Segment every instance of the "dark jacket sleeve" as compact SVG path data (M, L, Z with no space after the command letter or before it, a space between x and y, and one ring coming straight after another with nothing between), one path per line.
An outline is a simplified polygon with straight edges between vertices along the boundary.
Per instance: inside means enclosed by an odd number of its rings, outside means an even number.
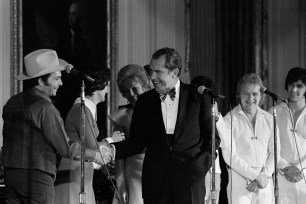
M146 133L145 126L145 122L144 118L149 116L144 116L144 110L143 101L141 97L139 97L136 103L131 122L130 129L130 137L126 140L120 142L114 143L116 150L116 159L120 159L128 157L133 155L138 154L143 152L146 146L145 137Z

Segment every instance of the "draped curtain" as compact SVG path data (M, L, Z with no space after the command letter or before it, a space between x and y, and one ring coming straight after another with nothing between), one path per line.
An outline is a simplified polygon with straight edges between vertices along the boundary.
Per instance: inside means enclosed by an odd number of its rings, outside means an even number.
M211 77L215 83L220 93L227 96L230 100L233 107L236 103L236 87L239 80L245 73L256 72L263 76L263 70L266 65L264 65L265 47L263 41L265 34L263 19L264 9L264 0L254 0L250 1L240 0L231 1L225 0L192 0L190 3L190 67L191 79L199 75L205 75ZM227 101L218 101L220 109L223 114L227 113L229 109Z
M251 1L239 0L230 1L226 0L190 0L189 10L190 34L190 72L191 80L198 75L205 75L213 79L219 92L228 97L233 107L236 105L236 87L239 80L244 74L252 72L258 73L264 80L267 72L266 31L265 4L266 0L249 0ZM228 181L228 177L225 162L220 156L220 164L222 173L221 183L221 187L219 203L227 203L227 197L226 188ZM218 100L219 111L224 115L231 109L227 100ZM222 151L218 152L222 155Z

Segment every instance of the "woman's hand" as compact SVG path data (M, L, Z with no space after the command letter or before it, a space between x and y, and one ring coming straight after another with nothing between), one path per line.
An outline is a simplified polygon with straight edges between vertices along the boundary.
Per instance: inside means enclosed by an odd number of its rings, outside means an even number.
M119 142L123 140L125 140L125 133L118 131L114 131L116 132L113 132L112 138L114 142Z

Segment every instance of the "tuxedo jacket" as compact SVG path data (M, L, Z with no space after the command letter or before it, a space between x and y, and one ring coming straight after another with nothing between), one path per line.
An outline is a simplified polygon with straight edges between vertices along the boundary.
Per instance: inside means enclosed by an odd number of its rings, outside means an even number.
M169 141L167 137L162 115L161 102L159 95L154 89L140 95L135 106L130 128L130 138L124 141L118 143L114 143L116 150L116 159L124 158L138 153L146 149L145 157L143 165L142 183L143 189L143 198L149 198L156 197L163 185L167 177L179 169L192 182L198 182L202 180L211 166L211 136L212 132L211 115L211 102L209 96L199 94L191 86L181 82L180 89L178 112L173 140ZM218 148L220 140L216 134L216 148ZM177 182L181 179L177 177Z

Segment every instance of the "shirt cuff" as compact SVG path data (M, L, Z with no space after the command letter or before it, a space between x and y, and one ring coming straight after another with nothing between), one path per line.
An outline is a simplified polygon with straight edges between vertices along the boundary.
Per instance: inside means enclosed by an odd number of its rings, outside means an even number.
M106 137L108 138L104 138L101 142L101 144L107 146L112 143L114 143L114 140L110 137Z
M288 166L290 166L292 165L288 163L285 159L281 158L280 157L277 167L279 168L277 169L282 169Z
M302 162L302 168L300 163L298 163L298 164L292 165L296 167L300 170L304 170L305 168L305 167Z
M248 178L252 181L254 181L256 179L260 172L256 170L252 169L251 170L249 173L249 174Z
M108 137L104 139L110 144L115 142L114 141L111 137L110 137Z

